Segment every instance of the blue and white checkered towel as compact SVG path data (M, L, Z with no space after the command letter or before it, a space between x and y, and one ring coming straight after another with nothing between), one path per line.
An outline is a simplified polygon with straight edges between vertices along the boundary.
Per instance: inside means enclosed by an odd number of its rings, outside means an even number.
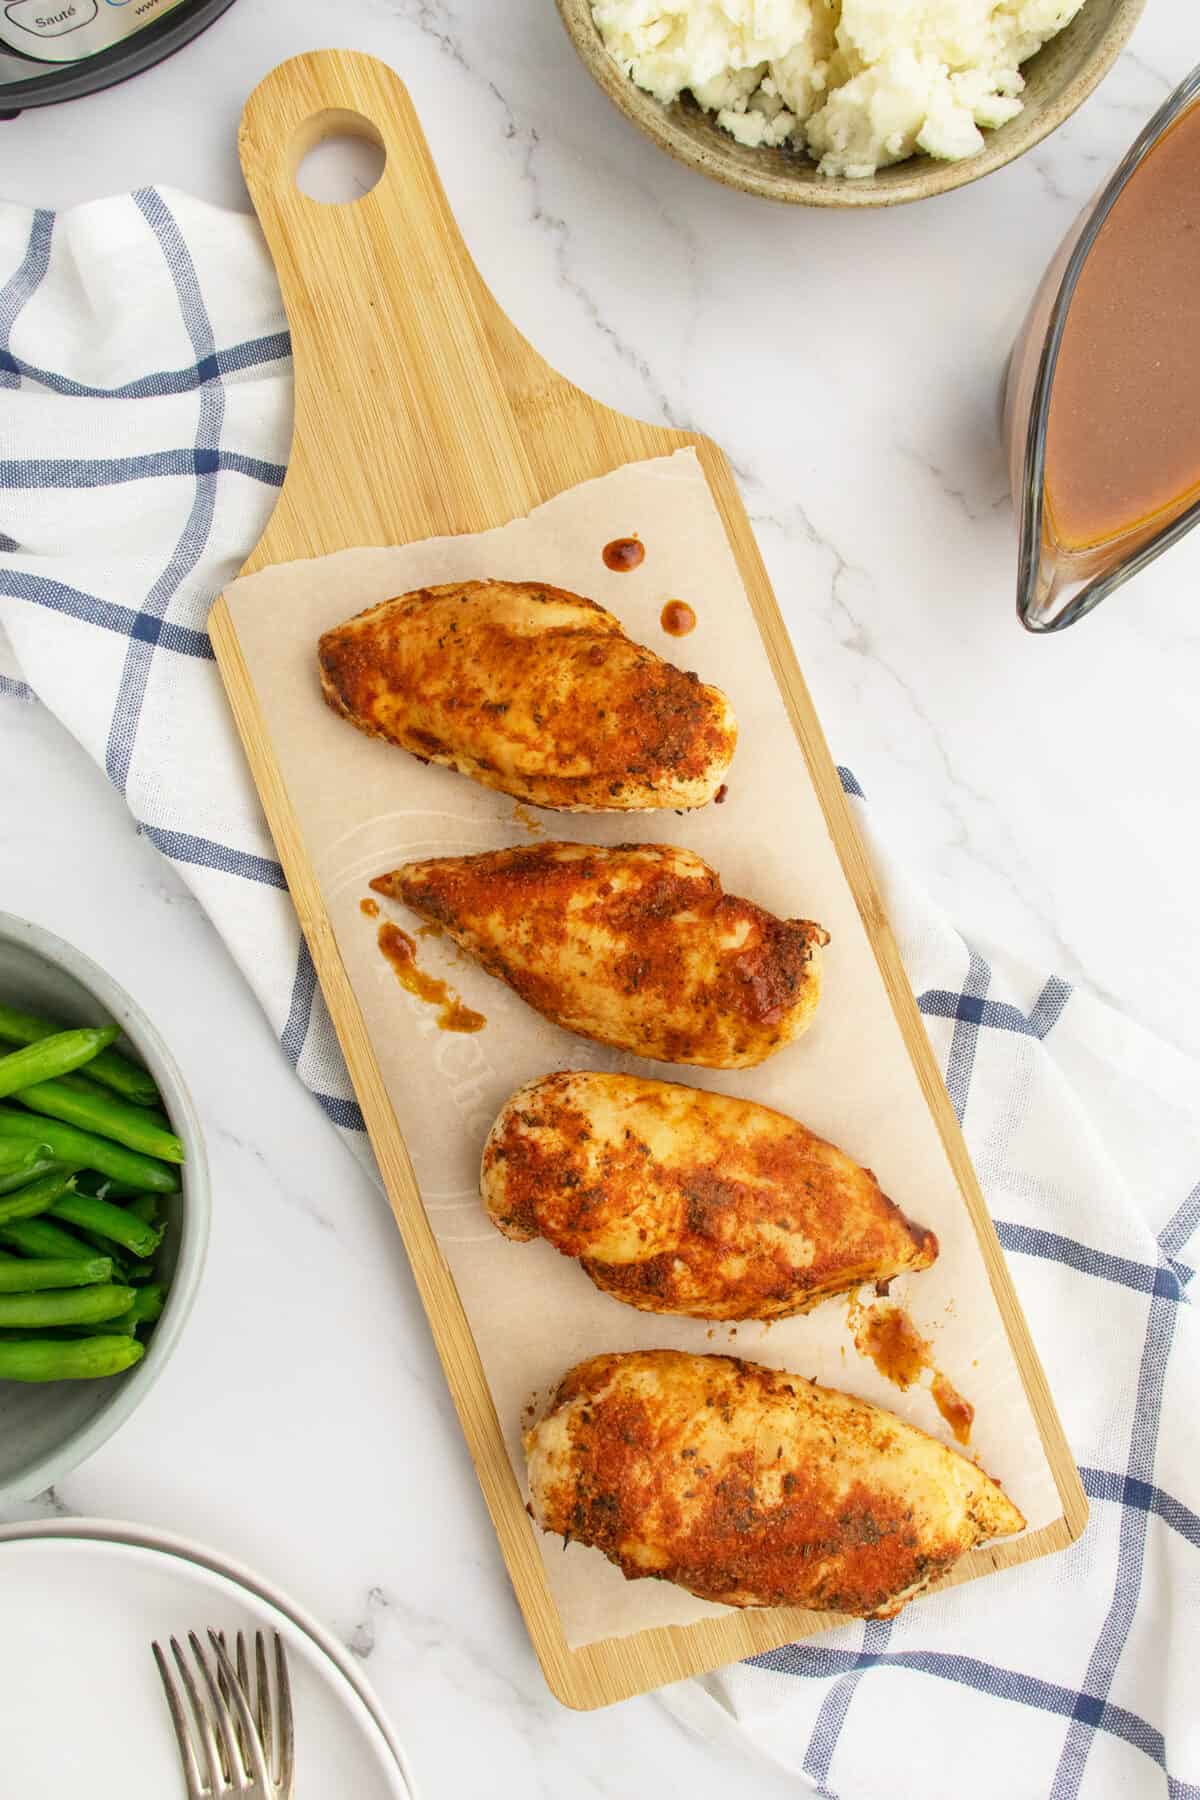
M890 1623L857 1624L668 1692L665 1702L702 1732L731 1734L844 1800L1081 1800L1200 1799L1200 1332L1189 1288L1200 1245L1200 1074L1180 1056L1065 984L969 946L878 852L900 942L1092 1501L1091 1525L1072 1551L924 1601ZM54 215L0 208L0 606L11 659L0 664L0 694L48 705L124 794L134 818L202 902L266 1008L284 1051L334 1123L363 1151L360 1120L222 695L205 632L207 608L259 537L282 477L290 430L290 363L280 299L255 223L174 194L147 191Z

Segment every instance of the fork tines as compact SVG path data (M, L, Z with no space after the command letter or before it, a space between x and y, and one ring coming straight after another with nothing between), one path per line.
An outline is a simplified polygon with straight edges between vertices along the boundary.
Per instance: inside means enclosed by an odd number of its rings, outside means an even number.
M152 1647L173 1723L190 1800L220 1800L220 1796L249 1795L268 1800L289 1800L293 1782L294 1746L291 1694L285 1647L279 1634L274 1632L273 1685L264 1632L255 1632L254 1678L252 1683L245 1634L237 1633L234 1662L227 1651L224 1634L208 1630L209 1656L195 1632L186 1634L192 1662L175 1636L168 1641L179 1684L158 1641ZM187 1710L180 1695L180 1684L187 1701Z

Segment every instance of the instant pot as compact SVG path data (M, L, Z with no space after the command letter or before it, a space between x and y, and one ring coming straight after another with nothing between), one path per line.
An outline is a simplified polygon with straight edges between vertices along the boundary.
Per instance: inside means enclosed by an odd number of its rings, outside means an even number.
M0 117L12 117L25 108L75 98L126 79L181 48L226 10L234 0L0 0Z

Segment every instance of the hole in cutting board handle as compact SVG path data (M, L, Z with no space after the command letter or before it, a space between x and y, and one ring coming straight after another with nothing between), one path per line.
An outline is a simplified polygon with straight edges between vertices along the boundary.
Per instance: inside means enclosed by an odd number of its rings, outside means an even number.
M327 109L306 120L296 133L291 148L292 174L297 186L309 197L323 204L342 205L356 203L375 187L382 176L388 158L380 132L365 115L342 109Z

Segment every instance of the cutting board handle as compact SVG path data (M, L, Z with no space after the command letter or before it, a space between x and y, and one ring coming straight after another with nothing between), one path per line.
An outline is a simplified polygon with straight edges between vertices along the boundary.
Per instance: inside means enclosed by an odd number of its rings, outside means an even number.
M322 51L294 57L271 72L250 95L240 124L239 147L245 178L274 261L292 335L296 385L293 453L277 511L248 569L281 559L278 543L312 542L311 555L366 542L397 543L436 532L461 533L523 513L541 497L522 443L521 397L570 387L523 340L487 292L462 243L405 85L387 65L360 52ZM295 183L300 162L314 145L339 134L364 137L384 150L385 166L376 187L353 202L329 205L306 194ZM371 456L372 446L399 442L403 454L393 461ZM322 519L319 538L305 523L317 513Z

